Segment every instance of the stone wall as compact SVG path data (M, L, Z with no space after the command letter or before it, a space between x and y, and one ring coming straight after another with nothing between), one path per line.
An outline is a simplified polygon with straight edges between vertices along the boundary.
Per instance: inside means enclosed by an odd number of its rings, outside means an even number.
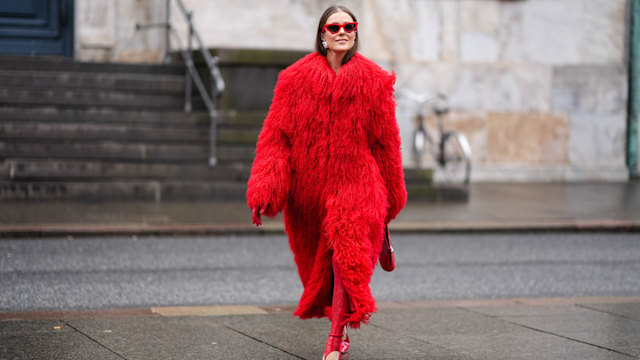
M342 2L358 15L361 52L397 74L397 87L419 92L442 92L449 96L453 111L445 123L467 135L472 145L474 165L472 179L476 181L524 180L626 180L625 147L627 104L627 0L484 0L349 0ZM194 21L207 46L214 48L239 48L311 50L319 15L331 2L322 0L184 0L186 7L195 10ZM77 0L76 54L79 59L105 61L160 61L164 53L164 32L159 29L136 32L133 26L136 22L161 22L164 17L164 0L111 0L103 1ZM410 146L415 105L399 96L397 113L403 139L403 155L406 167L414 166ZM186 33L184 20L174 7L172 17L178 31Z
M139 63L144 62L159 62L163 60L164 54L164 32L159 29L137 31L135 27L136 23L159 23L165 21L165 0L76 0L75 29L75 58L84 61L107 61Z
M419 2L419 4L410 1L388 2L369 1L377 14L393 13L395 7L397 15L367 36L385 41L374 43L363 37L363 44L376 44L362 50L398 72L398 86L420 92L439 91L449 95L454 112L448 122L469 137L474 153L473 180L618 180L626 178L625 155L627 72L625 65L625 0L599 1L590 0L456 1ZM411 137L410 103L399 98L400 106L398 113L405 140ZM432 27L414 24L420 19L428 19ZM411 162L408 142L405 147L405 162ZM409 33L403 30L407 25L416 30ZM422 49L414 44L424 44Z

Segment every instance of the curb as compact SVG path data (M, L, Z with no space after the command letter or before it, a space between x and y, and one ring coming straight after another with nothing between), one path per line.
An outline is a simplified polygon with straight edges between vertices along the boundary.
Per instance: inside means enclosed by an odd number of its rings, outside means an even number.
M242 305L220 305L216 306L184 306L116 309L81 310L39 311L9 312L0 312L0 322L11 321L24 321L70 319L120 318L143 317L216 316L251 315L292 314L297 306L293 305L272 306ZM549 306L554 305L597 304L640 303L640 296L596 296L592 297L567 297L533 298L474 299L450 300L435 300L404 302L378 302L378 310L412 310L430 308L463 308L486 307L525 306Z
M220 224L141 224L131 223L109 224L37 224L15 225L0 225L0 238L19 237L89 236L139 236L162 235L213 235L236 234L248 235L265 234L284 234L284 225L280 222L269 222L258 228L250 224L242 223ZM640 232L640 221L631 220L592 219L586 220L552 221L520 222L515 221L495 222L455 222L447 223L443 222L435 223L411 221L395 221L390 224L390 231L397 233L435 233L522 232Z

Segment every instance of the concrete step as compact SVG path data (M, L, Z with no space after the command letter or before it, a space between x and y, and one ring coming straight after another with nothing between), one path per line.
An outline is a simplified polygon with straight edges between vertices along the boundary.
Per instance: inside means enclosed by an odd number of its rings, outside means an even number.
M87 89L47 88L17 88L1 87L0 92L0 105L8 105L13 106L17 104L33 106L34 105L52 105L64 107L106 107L148 109L160 109L167 108L175 110L183 109L184 99L183 95L143 94L133 92ZM199 109L203 108L202 101L195 97L193 103L194 108Z
M434 169L412 169L404 168L406 186L408 194L408 199L411 201L446 202L467 202L469 197L468 187L462 185L458 186L443 184L434 184Z
M145 201L200 200L211 201L244 200L246 192L246 183L234 182L189 181L172 181L138 180L136 181L89 182L18 182L0 181L0 201L49 201L53 200L76 201L118 201L125 200L132 201L136 200Z
M72 88L95 89L126 91L133 91L139 93L160 93L174 95L184 95L184 76L174 75L127 74L113 73L93 73L41 71L28 71L0 70L0 83L7 87L20 88Z
M88 122L84 123L68 123L12 122L7 121L0 124L0 139L11 139L16 140L23 139L74 140L109 140L132 141L173 142L207 142L209 138L209 126L197 126L181 128L173 127L156 128L143 125L106 124Z
M404 171L405 183L415 185L425 185L423 184L430 185L433 181L433 177L434 173L433 169L417 169L405 168Z
M81 62L75 61L71 59L59 57L37 56L38 57L26 56L2 55L0 58L0 69L7 70L42 71L85 72L117 73L138 74L177 75L185 75L185 69L184 65L177 64L173 65L169 64L133 64L115 63Z
M250 69L236 69L234 64L225 64L222 70L229 89L222 103L232 105L221 111L216 121L218 140L217 154L219 166L208 167L210 119L201 100L194 94L193 107L196 112L189 114L180 111L184 108L184 66L82 63L56 58L33 58L0 56L0 139L0 200L64 200L68 201L135 200L243 200L258 135L266 115L279 69L257 65Z
M91 179L66 179L62 181L6 180L0 179L0 201L11 200L82 200L156 200L243 200L246 192L246 179L237 179L226 181L222 179L191 180L171 179L137 179L127 180L121 179L110 181L102 179L91 181ZM462 187L453 187L442 185L434 185L427 188L422 186L417 193L411 185L407 187L409 201L419 201L448 203L457 202L467 202L469 197L469 189Z
M222 124L218 126L217 135L218 146L230 145L235 146L250 146L255 148L260 130L253 127L249 128L245 128L237 126L230 126L226 124Z
M137 110L106 108L89 106L82 108L62 108L54 106L39 105L35 106L28 104L24 106L6 105L0 107L0 121L20 121L29 122L33 121L54 123L59 122L109 123L130 125L141 124L147 124L154 127L165 126L205 125L209 123L209 115L205 112L186 113L178 109L165 109L161 111L151 109Z
M180 128L174 127L157 128L141 125L129 125L86 123L67 123L5 122L0 124L0 139L10 139L14 141L39 139L44 140L105 140L172 143L178 142L195 143L209 142L209 126L196 126ZM218 142L222 144L240 144L251 145L256 143L259 129L222 124L217 128Z
M201 125L208 125L210 121L208 113L200 111L188 113L178 110L157 111L152 109L140 110L119 109L95 107L75 108L62 108L54 106L44 106L40 105L34 106L28 104L24 106L6 105L0 105L0 120L4 121L27 122L35 121L40 122L76 122L107 123L129 125L147 124L154 127L163 127ZM266 110L247 111L227 110L220 110L218 114L217 123L221 125L249 127L260 129L267 114Z
M111 160L130 161L198 162L208 163L209 151L209 142L181 144L163 144L109 141L94 141L52 142L38 141L34 142L6 140L0 140L0 154L5 158L49 158ZM230 162L251 162L255 154L255 146L251 145L241 146L228 146L220 145L217 150L218 159L221 163Z
M7 159L0 163L0 179L18 182L31 181L104 181L142 179L149 180L153 179L162 180L193 180L197 179L222 181L247 181L250 173L250 164L242 163L236 163L222 164L212 168L205 163L147 163L104 161L92 161L57 159Z
M224 110L224 109L219 112L219 116L217 120L218 124L238 125L239 126L251 127L252 126L258 129L261 129L264 121L267 116L268 111L263 109L257 110L248 110L244 111L232 110Z
M458 202L463 203L468 202L469 196L469 191L468 187L462 186L454 186L443 184L415 185L407 184L408 200L411 201L420 201L442 203L453 203Z

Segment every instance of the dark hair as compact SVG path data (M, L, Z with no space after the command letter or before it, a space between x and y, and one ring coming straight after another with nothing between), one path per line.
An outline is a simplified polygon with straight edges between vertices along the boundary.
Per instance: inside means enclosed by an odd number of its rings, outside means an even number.
M333 14L339 12L343 12L348 14L352 18L354 22L358 22L353 12L344 6L334 5L326 9L322 15L319 22L318 27L315 45L316 50L321 54L326 57L327 53L327 49L322 46L322 38L321 40L322 29L329 17ZM351 49L347 51L341 63L344 64L347 62L357 53L359 40L358 42L357 29L356 31L356 36L355 40L354 45Z

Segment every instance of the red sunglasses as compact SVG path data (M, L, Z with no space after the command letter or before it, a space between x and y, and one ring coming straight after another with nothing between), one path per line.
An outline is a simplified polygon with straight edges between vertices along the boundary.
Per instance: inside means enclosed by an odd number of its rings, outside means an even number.
M351 22L350 23L340 24L327 24L322 28L322 32L326 31L327 29L330 33L335 34L339 32L341 27L342 28L343 28L345 32L350 33L357 29L358 22Z

